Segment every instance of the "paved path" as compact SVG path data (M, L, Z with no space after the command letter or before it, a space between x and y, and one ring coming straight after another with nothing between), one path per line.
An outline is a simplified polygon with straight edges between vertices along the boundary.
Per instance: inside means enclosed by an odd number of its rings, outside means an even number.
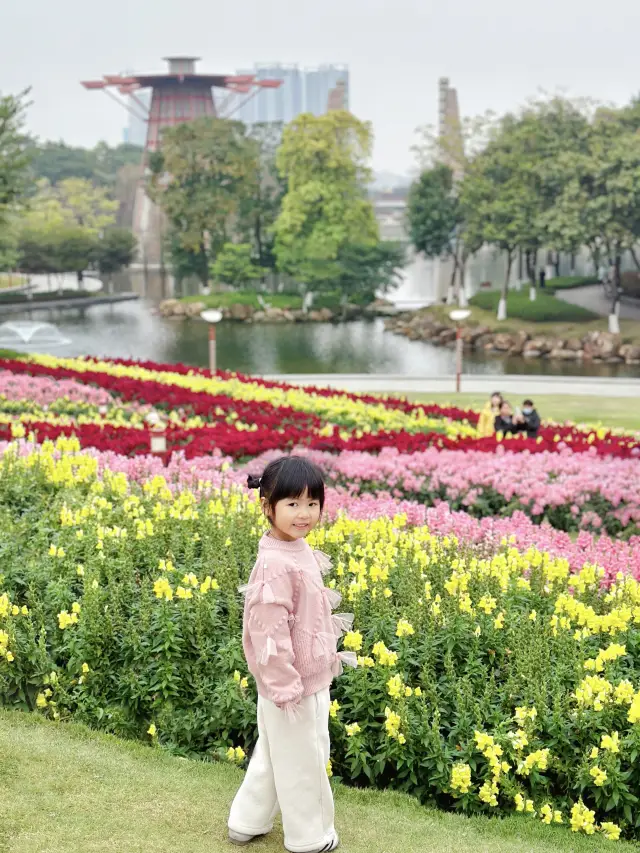
M635 398L635 405L640 406L640 379L626 378L524 375L472 375L462 375L461 392L481 393L487 397L497 388L508 394L595 396L617 398ZM451 393L451 399L455 400L455 376L424 377L378 374L359 374L297 375L280 375L264 375L264 379L286 382L295 385L309 385L332 388L358 393L389 393L408 394Z
M583 307L601 316L609 316L612 301L605 296L603 285L593 285L566 290L560 289L556 291L556 296L566 302ZM640 301L623 296L620 305L620 320L640 320ZM554 280L549 280L551 285Z

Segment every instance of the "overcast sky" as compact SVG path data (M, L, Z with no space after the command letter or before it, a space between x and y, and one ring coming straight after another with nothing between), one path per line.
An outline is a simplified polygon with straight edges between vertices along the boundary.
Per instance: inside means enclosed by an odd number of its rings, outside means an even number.
M373 123L375 137L374 168L403 173L414 164L410 150L416 126L437 121L437 78L448 75L458 91L463 116L513 108L540 89L592 96L602 101L623 103L640 90L640 3L636 0L453 0L223 0L27 0L0 0L0 93L14 93L31 85L34 104L29 113L29 129L43 139L62 139L71 144L91 146L102 138L113 144L121 141L126 115L102 93L85 91L78 81L130 69L151 72L163 70L162 56L181 54L201 56L200 70L223 73L269 61L310 65L325 63L349 63L351 75L351 109L356 115Z

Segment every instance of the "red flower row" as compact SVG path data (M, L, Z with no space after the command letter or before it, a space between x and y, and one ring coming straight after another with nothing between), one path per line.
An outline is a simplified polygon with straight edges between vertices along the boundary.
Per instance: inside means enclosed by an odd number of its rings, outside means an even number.
M365 394L357 394L335 389L314 387L313 392L316 396L325 397L342 396L352 400L378 405L382 404L386 408L397 410L407 413L420 409L432 416L446 418L459 421L466 420L472 424L476 424L480 416L478 412L453 406L442 406L435 404L416 404L402 399L390 397L386 399ZM129 366L137 366L156 371L167 371L183 375L194 374L206 376L212 375L208 369L178 364L167 364L150 361L140 361L121 359L109 359L113 362ZM224 371L217 371L215 375L223 379L235 379L241 382L252 383L267 388L277 388L288 391L292 386L285 383L262 379L258 377Z

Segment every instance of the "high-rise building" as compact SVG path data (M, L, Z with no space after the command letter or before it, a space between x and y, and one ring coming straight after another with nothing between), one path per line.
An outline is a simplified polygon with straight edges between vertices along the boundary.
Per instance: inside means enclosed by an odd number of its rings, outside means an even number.
M347 66L323 65L316 69L311 69L306 72L305 88L306 92L305 111L317 115L321 115L327 112L330 93L341 84L344 90L344 108L349 109L349 71Z
M349 108L349 71L347 66L328 65L310 69L301 69L297 66L275 65L258 65L252 71L242 70L238 74L255 74L258 79L280 79L284 83L277 89L267 89L259 90L236 109L230 117L238 119L249 125L260 122L279 122L285 124L291 121L301 113L308 112L319 115L326 113L328 109Z

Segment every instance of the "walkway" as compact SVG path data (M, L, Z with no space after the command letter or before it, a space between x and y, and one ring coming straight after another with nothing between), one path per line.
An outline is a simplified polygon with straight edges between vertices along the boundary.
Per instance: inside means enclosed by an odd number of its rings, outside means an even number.
M31 300L14 303L0 303L0 315L21 314L29 314L34 311L61 309L73 309L82 311L97 305L113 305L120 302L138 300L140 295L129 291L130 293L106 294L98 296L72 297L48 300L38 300L36 296Z
M487 397L498 387L502 392L511 394L593 396L616 398L634 398L640 401L640 379L624 378L569 376L501 375L472 375L462 375L461 391L482 394ZM295 385L333 388L356 393L386 393L409 394L450 393L452 401L455 400L455 376L421 377L379 374L353 374L305 375L282 374L278 375L264 375L262 379L284 382Z
M583 307L601 316L608 316L611 308L611 300L605 297L603 285L592 285L571 289L560 289L556 291L556 296L566 302ZM640 301L623 296L620 305L620 320L640 321ZM549 283L552 287L553 280Z

